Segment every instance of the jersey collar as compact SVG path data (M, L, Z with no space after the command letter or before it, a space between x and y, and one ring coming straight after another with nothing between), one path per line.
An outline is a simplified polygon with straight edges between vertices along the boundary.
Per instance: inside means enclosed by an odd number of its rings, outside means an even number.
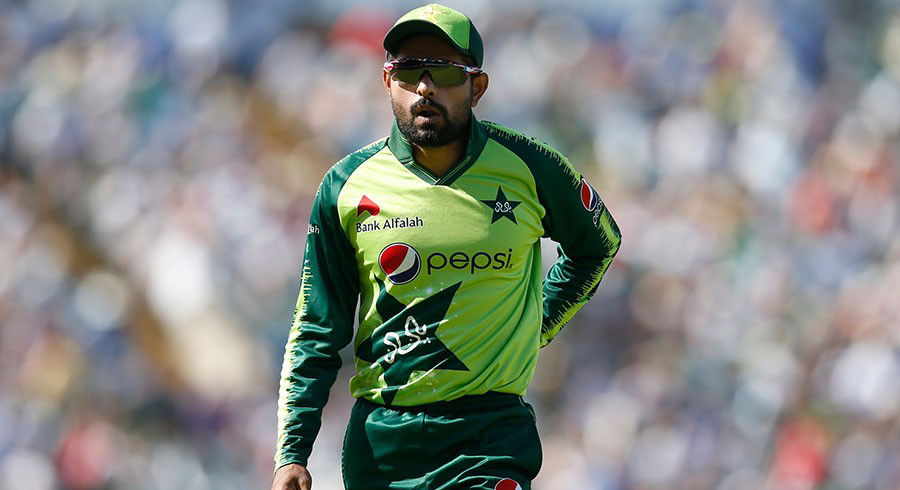
M395 119L388 140L388 147L397 159L409 170L423 180L430 184L450 185L476 161L484 148L487 141L487 134L484 125L472 114L467 147L463 158L458 162L442 177L438 178L426 168L414 161L412 146L400 131Z

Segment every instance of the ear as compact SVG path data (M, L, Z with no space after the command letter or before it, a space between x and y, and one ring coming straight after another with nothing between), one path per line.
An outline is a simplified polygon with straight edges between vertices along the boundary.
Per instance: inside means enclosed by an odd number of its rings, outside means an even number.
M482 73L472 78L472 96L471 107L476 107L481 97L483 96L487 89L489 84L489 78L487 73Z
M391 91L390 90L391 78L390 74L386 69L382 69L384 87L387 94L390 95Z

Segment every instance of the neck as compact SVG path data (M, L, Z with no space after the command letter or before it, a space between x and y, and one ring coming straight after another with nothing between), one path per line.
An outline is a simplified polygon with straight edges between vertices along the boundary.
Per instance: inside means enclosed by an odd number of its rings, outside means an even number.
M436 147L423 147L416 145L412 145L415 161L425 167L438 177L442 177L461 159L465 153L468 137L468 133L464 133L466 135L447 145Z

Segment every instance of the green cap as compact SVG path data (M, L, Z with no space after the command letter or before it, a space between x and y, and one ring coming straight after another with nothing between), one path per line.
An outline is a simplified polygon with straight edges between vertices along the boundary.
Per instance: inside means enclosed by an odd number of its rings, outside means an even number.
M428 5L414 9L399 18L384 38L383 46L389 53L394 53L398 43L408 36L415 34L432 34L442 37L447 40L460 52L473 58L477 66L481 67L483 60L483 43L479 33L470 19L460 12L442 5L433 3Z

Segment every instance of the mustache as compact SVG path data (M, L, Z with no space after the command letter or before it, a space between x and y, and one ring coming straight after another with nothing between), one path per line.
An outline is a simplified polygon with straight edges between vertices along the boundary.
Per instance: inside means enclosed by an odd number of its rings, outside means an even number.
M412 114L414 115L424 108L427 107L431 108L440 112L442 116L447 117L447 110L441 105L428 98L420 99L413 104L410 109Z

